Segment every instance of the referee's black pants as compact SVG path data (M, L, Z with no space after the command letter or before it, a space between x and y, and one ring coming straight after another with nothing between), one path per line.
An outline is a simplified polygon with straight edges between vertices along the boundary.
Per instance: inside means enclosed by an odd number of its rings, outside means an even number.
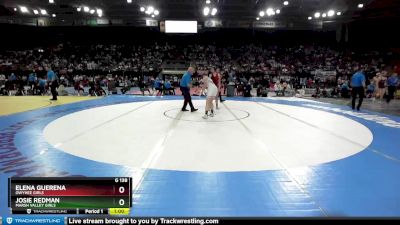
M57 81L52 81L50 85L52 96L52 100L57 100L57 95L58 95L57 91L58 83Z
M352 92L352 107L353 111L355 108L355 104L357 96L358 94L359 98L359 101L357 106L357 110L360 110L360 108L362 104L364 96L364 87L353 87Z
M187 104L189 104L189 105L192 111L194 108L194 107L191 100L190 89L187 87L180 87L181 92L184 97L184 103L182 109L186 109Z
M396 91L396 86L388 86L388 90L387 99L386 98L388 104L393 98L394 100L394 94Z

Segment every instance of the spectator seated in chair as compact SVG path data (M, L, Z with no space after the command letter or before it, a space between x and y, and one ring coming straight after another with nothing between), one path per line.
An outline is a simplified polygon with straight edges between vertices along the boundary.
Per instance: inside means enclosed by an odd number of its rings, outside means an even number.
M154 89L157 91L156 96L162 95L163 87L163 85L160 79L158 77L154 82Z
M333 88L331 92L331 97L336 98L340 97L339 96L339 87L337 86Z
M283 90L282 86L279 81L275 83L274 86L274 90L276 94L276 96L284 96Z
M146 91L150 94L148 95L152 95L152 91L151 93L150 89L147 84L145 84L143 80L140 80L138 85L140 89L140 92L141 90L143 96L144 96Z
M366 93L367 97L366 95L367 98L371 98L373 94L375 91L375 85L372 83L370 83L367 87Z
M65 86L64 83L61 83L60 86L59 85L57 92L58 90L58 95L61 96L68 96L68 92L65 90Z
M84 89L83 86L82 81L76 81L74 87L76 93L77 91L77 95L79 96L83 94L84 93Z
M244 91L244 97L252 97L251 93L252 87L250 83L249 83L245 86Z
M164 84L164 94L169 95L175 95L175 89L171 86L171 82L168 80L166 80Z
M237 87L237 91L236 91L238 96L243 95L244 87L244 86L241 82Z
M320 98L321 94L321 91L319 87L317 87L315 91L312 95L312 97L316 98Z
M350 96L349 91L349 87L347 83L348 82L344 82L341 87L341 92L340 90L341 94L341 97L345 98L349 98Z
M96 96L100 96L107 95L103 88L100 86L100 83L96 82L95 87L95 94Z
M263 92L265 89L260 83L257 88L257 97L261 97Z
M322 97L326 98L329 97L328 94L328 92L325 87L323 88L321 94L322 92Z

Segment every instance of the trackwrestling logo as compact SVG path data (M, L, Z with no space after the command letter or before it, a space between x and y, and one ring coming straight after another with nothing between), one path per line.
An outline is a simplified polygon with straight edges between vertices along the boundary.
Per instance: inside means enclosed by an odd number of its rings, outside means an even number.
M45 218L32 218L20 217L16 218L11 217L7 217L6 222L7 224L12 225L10 224L14 225L25 224L25 225L30 224L47 224L58 225L63 224L64 221L62 219L54 217L52 218L47 217Z

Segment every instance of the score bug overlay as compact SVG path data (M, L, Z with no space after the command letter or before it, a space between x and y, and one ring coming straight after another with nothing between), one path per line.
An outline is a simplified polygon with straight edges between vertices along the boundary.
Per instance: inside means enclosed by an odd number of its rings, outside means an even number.
M102 177L92 178L70 177L61 178L49 177L44 178L32 177L27 177L9 178L9 198L8 205L13 214L103 214L126 215L132 205L131 196L132 179L127 177L116 177L106 178Z

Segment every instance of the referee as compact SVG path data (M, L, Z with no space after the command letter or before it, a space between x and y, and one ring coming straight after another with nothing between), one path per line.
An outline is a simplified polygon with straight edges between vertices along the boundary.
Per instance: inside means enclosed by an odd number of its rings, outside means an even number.
M366 80L365 76L361 67L356 67L357 72L353 75L351 79L352 93L352 107L353 111L355 108L355 104L357 96L358 94L359 98L359 102L357 106L357 110L359 111L362 103L363 101L365 90L364 92L365 84L365 80Z
M57 90L58 84L57 77L53 70L48 66L45 67L45 68L47 72L47 77L48 85L50 86L52 95L52 99L49 99L55 101L57 100Z
M192 76L194 72L194 68L193 67L189 67L187 72L185 72L180 82L180 89L184 98L184 103L182 109L182 111L190 111L186 109L188 103L191 109L191 112L194 112L198 110L199 109L195 109L192 103L191 98L190 92L191 80L191 76Z

